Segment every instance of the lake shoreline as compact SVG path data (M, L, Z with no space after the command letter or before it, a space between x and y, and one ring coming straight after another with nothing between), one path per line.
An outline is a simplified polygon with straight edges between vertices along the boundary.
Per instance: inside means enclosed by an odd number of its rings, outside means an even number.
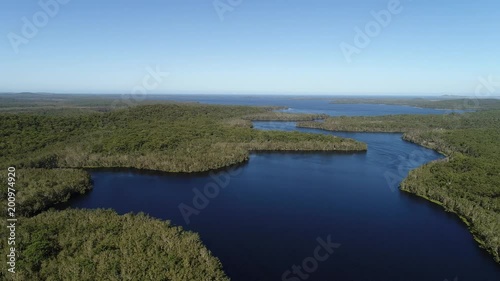
M445 159L437 162L433 161L416 168L410 172L406 178L401 181L400 189L413 194L440 205L444 207L446 211L456 214L466 225L468 230L473 236L479 247L486 250L497 264L500 264L500 246L497 250L495 245L488 244L487 240L491 241L495 241L491 234L488 236L480 231L477 226L472 223L472 219L464 215L462 210L458 210L453 207L449 200L454 200L454 196L445 197L440 200L441 197L432 198L421 193L425 185L422 184L418 185L417 179L413 179L414 184L410 178L411 173L421 173L427 165L432 163L436 164L446 163L455 160L454 154L464 158L462 152L457 152L455 148L445 141L441 140L437 136L446 130L437 128L427 129L420 128L415 129L410 126L404 128L404 122L400 121L400 127L396 129L391 128L380 124L378 119L383 120L388 119L395 123L395 119L399 116L389 116L377 118L370 117L366 118L352 117L347 126L344 123L341 130L336 129L337 122L343 121L332 121L340 118L336 117L331 117L325 121L328 123L310 122L298 122L296 127L316 129L334 132L346 131L345 128L353 128L353 130L347 130L348 132L369 133L379 132L383 133L387 131L393 133L397 131L403 133L402 138L404 140L435 151L446 157ZM477 118L481 123L480 119L491 114L487 112L469 113L460 118ZM454 116L449 118L451 123L463 120ZM409 190L407 185L420 186L414 190ZM451 132L454 128L451 125L447 125L452 127L447 129ZM442 201L448 199L448 205ZM406 118L409 116L400 116Z

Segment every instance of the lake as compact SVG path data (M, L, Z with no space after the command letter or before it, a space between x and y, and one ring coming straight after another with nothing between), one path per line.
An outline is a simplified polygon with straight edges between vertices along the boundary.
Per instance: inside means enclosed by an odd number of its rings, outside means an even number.
M296 129L294 122L254 122L255 129L293 130L349 137L368 143L368 151L361 153L253 153L247 163L211 174L176 174L145 172L130 170L95 170L91 172L94 182L94 191L70 200L69 205L76 208L112 208L121 214L131 212L144 212L154 217L169 220L174 224L199 233L204 243L221 261L227 274L234 280L367 280L456 280L500 280L500 268L487 253L479 248L463 223L454 215L427 201L399 191L398 184L410 170L430 161L443 158L435 152L402 140L400 134L364 133L334 133L310 129ZM196 212L188 217L180 212L180 206L192 208ZM399 106L390 112L402 110ZM333 110L327 106L321 110Z

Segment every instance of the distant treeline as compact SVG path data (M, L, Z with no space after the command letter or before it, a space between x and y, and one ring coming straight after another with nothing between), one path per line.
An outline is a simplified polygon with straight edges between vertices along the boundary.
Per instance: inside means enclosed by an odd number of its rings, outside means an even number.
M336 131L363 132L412 132L422 130L443 130L464 129L485 128L500 129L498 110L493 111L483 111L471 113L458 113L434 115L391 115L371 117L369 116L361 116L349 117L345 116L337 117L331 117L324 120L324 122L308 122L306 121L298 123L298 127L315 128Z
M267 111L267 112L255 114L243 117L243 119L255 121L311 121L324 119L329 116L325 114L305 114L289 113L273 111Z
M437 99L427 98L337 98L330 102L332 103L341 104L376 104L397 105L401 105L425 108L443 109L452 110L488 110L500 108L500 99L482 98L470 97L472 98L441 98Z

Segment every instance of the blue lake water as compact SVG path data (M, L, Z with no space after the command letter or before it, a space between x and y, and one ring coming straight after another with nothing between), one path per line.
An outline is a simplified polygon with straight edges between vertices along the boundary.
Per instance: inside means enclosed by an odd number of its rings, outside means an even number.
M143 212L155 217L169 220L174 224L199 233L204 243L221 261L227 274L234 280L354 280L358 281L389 280L451 280L500 281L500 268L489 255L479 248L464 225L455 215L444 212L441 208L424 200L399 191L398 184L410 170L442 156L431 150L403 141L400 134L344 133L333 133L311 129L298 129L306 132L330 134L356 139L368 143L368 152L359 153L253 153L247 163L211 174L186 175L131 171L93 171L94 190L86 195L72 199L68 205L79 208L114 208L118 213ZM294 122L254 122L255 129L296 130ZM196 208L196 214L189 216L189 224L181 212L179 206ZM332 252L326 251L321 240L336 244ZM204 200L197 192L209 194Z

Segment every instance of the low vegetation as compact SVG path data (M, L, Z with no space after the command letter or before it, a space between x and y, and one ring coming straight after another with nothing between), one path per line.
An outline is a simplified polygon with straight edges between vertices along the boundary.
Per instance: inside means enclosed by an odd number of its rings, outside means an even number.
M480 112L461 114L439 115L403 115L368 117L334 117L328 118L323 122L302 122L297 125L303 127L337 131L372 132L402 132L404 139L437 150L448 156L446 161L436 161L425 165L410 172L408 176L401 184L401 189L425 198L441 205L448 211L457 213L468 226L478 243L492 255L496 261L500 262L500 128L500 110L485 110Z

